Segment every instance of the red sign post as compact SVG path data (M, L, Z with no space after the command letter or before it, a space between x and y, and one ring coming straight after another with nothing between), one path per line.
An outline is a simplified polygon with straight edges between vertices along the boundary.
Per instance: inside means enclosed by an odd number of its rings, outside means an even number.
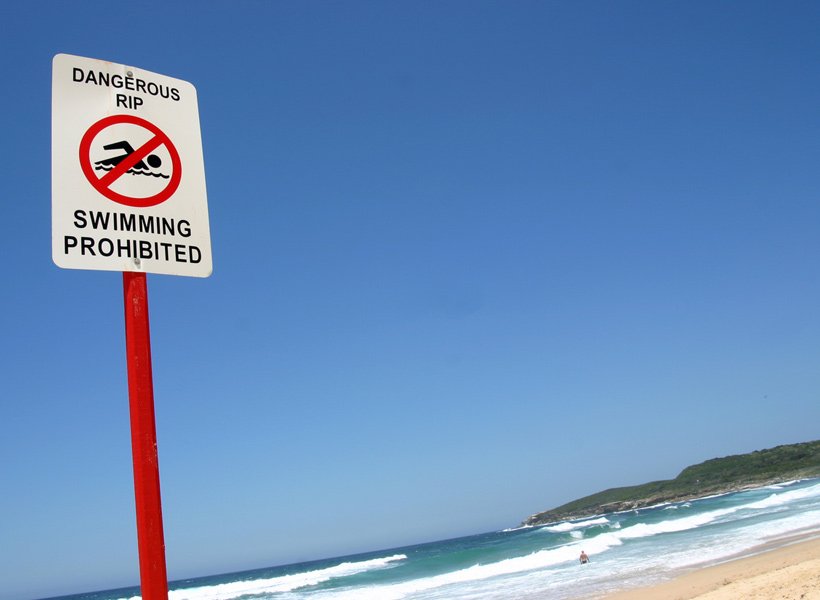
M52 83L52 258L60 268L122 272L131 433L141 593L143 600L167 600L168 595L155 418L146 273L208 278L212 271L209 220L196 88L188 82L129 66L59 53L53 60Z
M167 600L168 596L164 536L163 532L154 403L146 274L142 273L124 272L123 277L128 384L130 409L132 446L141 590L143 600Z

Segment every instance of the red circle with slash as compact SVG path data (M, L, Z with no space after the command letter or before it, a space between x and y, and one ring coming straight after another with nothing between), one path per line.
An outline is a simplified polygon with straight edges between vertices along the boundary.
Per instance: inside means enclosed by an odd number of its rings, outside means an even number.
M93 124L83 136L79 149L79 159L83 173L94 188L108 199L121 204L134 207L148 207L158 205L172 196L180 184L182 172L182 166L178 151L167 135L155 125L144 119L131 115L114 115L102 119ZM107 128L119 124L129 124L144 128L153 134L150 139L125 157L101 177L97 177L90 156L91 145L98 134ZM145 197L135 197L122 194L110 188L123 175L159 146L165 146L171 158L172 172L167 184L162 190L153 195Z

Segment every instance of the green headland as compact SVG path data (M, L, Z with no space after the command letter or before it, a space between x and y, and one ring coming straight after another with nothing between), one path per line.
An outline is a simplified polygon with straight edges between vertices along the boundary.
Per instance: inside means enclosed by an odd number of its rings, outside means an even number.
M679 502L709 495L736 491L793 480L820 477L820 440L810 442L778 446L745 454L712 459L686 468L674 479L656 481L639 485L608 489L573 501L553 509L534 514L522 522L521 526L534 526L597 515L646 507L668 502Z

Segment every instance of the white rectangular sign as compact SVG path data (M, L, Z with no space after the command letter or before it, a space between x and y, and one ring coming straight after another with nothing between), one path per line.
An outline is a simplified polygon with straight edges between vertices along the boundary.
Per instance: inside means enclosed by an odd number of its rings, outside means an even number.
M212 273L210 230L196 88L188 82L114 63L58 53L53 60L52 103L52 254L54 262L61 268L142 272L204 277Z

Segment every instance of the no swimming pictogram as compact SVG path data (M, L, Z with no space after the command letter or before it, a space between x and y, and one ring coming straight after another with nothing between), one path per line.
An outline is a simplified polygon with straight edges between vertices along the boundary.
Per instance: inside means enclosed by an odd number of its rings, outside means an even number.
M101 194L109 200L132 207L148 207L157 205L169 199L177 189L181 181L182 165L178 151L168 136L154 124L144 119L130 115L114 115L102 119L93 124L82 137L79 149L79 159L82 170L89 183Z

